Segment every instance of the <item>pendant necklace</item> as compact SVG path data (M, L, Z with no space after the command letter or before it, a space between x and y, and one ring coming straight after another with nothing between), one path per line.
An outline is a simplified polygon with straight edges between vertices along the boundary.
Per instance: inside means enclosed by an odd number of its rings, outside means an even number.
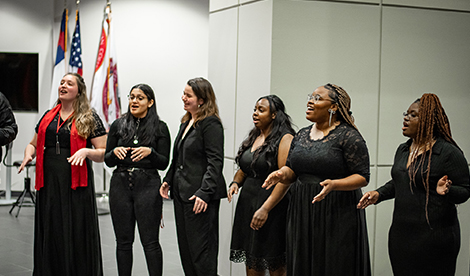
M136 146L138 143L138 139L137 134L139 127L140 122L140 118L138 118L136 124L137 124L136 127L134 138L133 142Z
M70 117L75 113L73 112L68 116L66 120L64 120L60 125L60 120L61 118L60 113L59 111L59 116L57 124L56 137L56 154L60 154L60 150L59 135L58 133L60 128L64 125L64 123L68 121Z

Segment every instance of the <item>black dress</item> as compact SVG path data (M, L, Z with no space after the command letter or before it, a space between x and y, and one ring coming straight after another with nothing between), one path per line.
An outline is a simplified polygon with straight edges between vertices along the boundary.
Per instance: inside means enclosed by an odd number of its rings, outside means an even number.
M286 228L286 220L288 200L288 194L269 212L268 219L263 227L259 230L253 230L250 226L251 221L255 212L259 209L270 195L273 189L267 190L261 187L264 181L271 172L278 169L276 161L270 168L264 154L260 154L255 163L252 166L253 153L249 147L242 155L239 162L240 168L244 173L246 177L241 190L237 205L233 226L230 256L230 260L234 262L246 262L246 266L252 269L259 271L269 270L273 271L278 269L286 264L285 242ZM279 144L283 136L277 142L277 148L279 148Z
M370 260L365 215L364 210L357 210L356 206L362 195L361 189L350 191L331 191L322 201L312 204L312 200L323 188L319 183L327 179L340 179L355 174L359 174L369 180L369 159L368 152L365 142L359 132L345 123L341 123L326 136L318 140L312 140L309 135L313 125L300 130L294 138L292 142L287 164L295 173L297 177L297 181L291 185L291 195L287 218L287 275L324 275L336 276L341 275L356 276L370 275Z
M66 158L70 157L70 132L66 122L59 130L60 154L55 154L57 123L59 112L46 129L44 157L44 186L37 193L37 199L35 213L34 256L34 276L78 276L87 275L94 276L103 274L100 240L94 184L94 178L91 160L86 159L88 174L88 185L84 187L77 187L75 191L71 187L71 167ZM97 114L93 113L95 124L95 130L87 140L87 147L92 148L91 139L107 134ZM37 132L41 120L36 127Z
M432 149L431 164L429 180L429 200L426 208L426 192L423 182L423 172L419 166L415 178L415 183L410 185L410 179L408 173L407 164L411 140L400 145L397 149L391 173L392 179L377 190L379 194L379 201L395 198L392 224L389 233L389 254L394 275L435 275L446 276L455 274L457 256L460 248L460 231L456 205L464 202L470 197L469 172L468 163L460 150L444 139L438 138ZM436 192L437 181L446 174L452 183L449 193L443 196ZM417 162L425 157L424 168L427 168L429 151L418 156ZM427 213L429 221L425 218Z

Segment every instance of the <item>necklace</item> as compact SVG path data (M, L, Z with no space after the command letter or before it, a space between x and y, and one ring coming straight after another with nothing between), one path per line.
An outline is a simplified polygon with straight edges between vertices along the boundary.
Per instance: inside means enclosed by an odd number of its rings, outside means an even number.
M135 132L134 139L133 143L136 145L137 145L139 141L138 142L138 138L137 133L139 128L140 122L140 118L138 118L136 124L136 128Z
M60 148L59 137L59 133L58 133L60 128L65 124L74 113L73 111L60 125L61 116L59 111L58 115L59 114L57 125L56 134L56 154L60 154Z

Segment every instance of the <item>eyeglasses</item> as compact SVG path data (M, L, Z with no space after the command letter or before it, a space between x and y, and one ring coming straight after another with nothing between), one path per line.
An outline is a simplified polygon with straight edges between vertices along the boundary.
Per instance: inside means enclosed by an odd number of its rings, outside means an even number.
M418 115L414 113L403 112L403 116L406 117L410 118L408 119L413 119L418 118Z
M146 99L147 99L147 97L141 96L135 97L137 96L131 95L126 96L128 97L129 101L134 101L136 98L138 101L142 101Z
M333 103L335 103L335 101L331 99L326 99L322 98L319 94L312 95L314 94L308 94L307 97L307 101L309 101L313 100L314 103L316 103L320 101L327 100Z

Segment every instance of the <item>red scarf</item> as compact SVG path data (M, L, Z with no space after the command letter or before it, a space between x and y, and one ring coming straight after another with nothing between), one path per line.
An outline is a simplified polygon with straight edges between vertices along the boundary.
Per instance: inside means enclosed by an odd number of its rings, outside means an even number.
M45 135L48 125L50 124L61 108L61 104L59 104L48 112L43 118L38 128L36 154L36 182L35 189L38 190L44 186L44 170L43 165L44 157ZM86 187L88 179L86 161L80 166L71 166L71 173L72 181L71 188L75 190L78 187ZM70 132L70 148L71 156L80 149L86 147L86 139L78 135L75 123L73 119Z

